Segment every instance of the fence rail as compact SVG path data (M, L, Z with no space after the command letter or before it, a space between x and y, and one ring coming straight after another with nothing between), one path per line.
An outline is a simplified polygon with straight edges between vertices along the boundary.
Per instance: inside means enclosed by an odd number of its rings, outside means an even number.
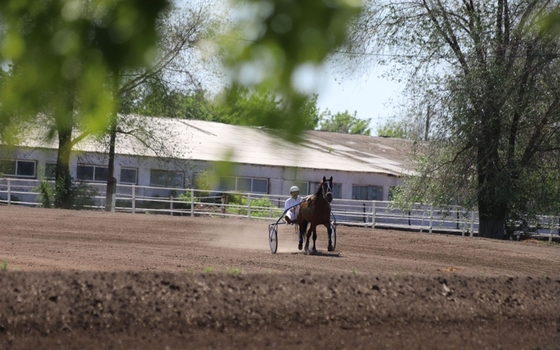
M289 197L285 196L220 191L212 192L192 188L188 189L168 188L117 184L113 208L119 212L198 216L236 217L275 221L283 214L284 201ZM478 233L478 212L468 211L460 207L439 208L429 205L416 204L406 211L394 207L392 202L335 199L332 203L332 211L338 224L360 226L374 228L387 228L413 230L429 232L447 232L472 236ZM33 179L0 178L0 204L34 206L41 206L40 181ZM86 188L81 202L84 209L104 210L106 185L99 182L76 183L77 188ZM539 216L538 221L530 224L537 230L533 233L538 235L558 236L560 227L559 218L551 216ZM51 181L50 186L55 186Z

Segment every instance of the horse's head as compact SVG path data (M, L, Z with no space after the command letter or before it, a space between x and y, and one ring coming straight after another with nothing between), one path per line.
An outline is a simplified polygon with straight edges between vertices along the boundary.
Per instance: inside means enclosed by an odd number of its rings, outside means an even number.
M329 203L332 202L333 198L332 189L332 184L333 178L331 175L330 179L326 179L326 177L324 176L320 186L321 188L322 193L322 197L326 199Z

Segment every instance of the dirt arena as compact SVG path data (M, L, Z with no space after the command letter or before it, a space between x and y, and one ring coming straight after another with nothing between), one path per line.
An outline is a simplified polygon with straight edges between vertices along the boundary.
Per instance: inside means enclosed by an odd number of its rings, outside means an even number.
M319 228L318 255L308 256L297 250L297 238L292 227L280 227L278 254L270 254L267 237L267 221L55 210L0 206L0 349L427 349L560 349L560 245L530 240L519 242L490 240L449 235L381 230L339 226L336 251L326 252L326 228Z

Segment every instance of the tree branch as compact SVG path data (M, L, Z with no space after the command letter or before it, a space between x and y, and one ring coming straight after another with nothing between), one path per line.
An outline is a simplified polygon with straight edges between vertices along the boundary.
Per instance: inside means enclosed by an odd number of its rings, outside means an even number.
M443 25L439 22L433 10L427 2L426 0L423 0L423 4L426 11L430 19L438 31L442 36L449 46L454 53L460 64L461 65L465 75L468 75L470 70L465 57L458 42L456 37L450 27L449 23L444 16L444 21ZM440 10L443 10L443 6L442 6L440 1L438 0L438 5L440 6ZM445 11L441 11L442 13Z

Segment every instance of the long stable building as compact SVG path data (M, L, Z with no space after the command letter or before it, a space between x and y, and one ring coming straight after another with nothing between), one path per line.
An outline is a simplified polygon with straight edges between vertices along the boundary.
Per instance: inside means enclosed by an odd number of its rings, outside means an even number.
M231 125L205 121L133 116L120 116L122 128L130 133L117 134L115 168L116 183L158 187L187 188L195 187L195 179L205 171L214 171L225 159L231 163L227 174L222 174L214 189L278 195L286 195L293 184L299 186L303 195L309 193L323 176L334 177L334 194L337 199L388 200L392 188L400 183L403 175L412 172L414 167L409 158L411 142L407 140L316 131L305 132L303 143L294 144L277 137L273 131L261 128ZM53 177L57 154L57 143L47 139L44 131L34 128L29 131L17 147L10 149L2 147L0 157L4 176L27 178ZM107 142L93 137L88 137L74 146L70 162L71 177L81 180L105 182L107 178L108 150Z

